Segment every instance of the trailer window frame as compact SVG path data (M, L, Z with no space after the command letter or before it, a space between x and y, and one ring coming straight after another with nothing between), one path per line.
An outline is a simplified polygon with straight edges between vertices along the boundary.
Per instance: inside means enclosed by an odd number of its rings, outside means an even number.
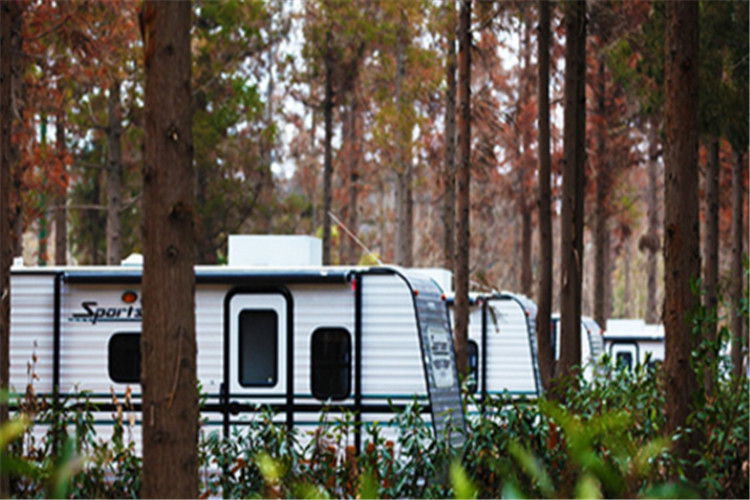
M141 351L141 332L115 332L110 337L107 345L108 357L107 355L108 373L111 380L116 383L129 384L140 383L141 367L142 360ZM136 358L134 362L131 356L134 351L136 352Z
M474 394L478 392L479 386L479 344L474 340L470 338L467 342L467 363L469 371L467 379L467 388L470 393Z
M311 358L310 381L311 392L314 398L323 401L340 401L351 397L352 379L352 335L345 327L320 327L313 331L310 341L310 354ZM337 346L331 346L331 344L340 344Z
M278 373L279 335L279 315L275 309L267 308L258 309L252 308L243 308L238 314L238 370L237 374L239 386L246 387L273 387L277 385L279 377ZM272 317L272 322L260 324L261 328L253 327ZM250 324L251 319L255 320Z

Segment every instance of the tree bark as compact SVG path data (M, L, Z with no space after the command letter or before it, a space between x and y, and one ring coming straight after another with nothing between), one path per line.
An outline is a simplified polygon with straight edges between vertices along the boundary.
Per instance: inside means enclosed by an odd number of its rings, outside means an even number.
M407 126L404 130L401 124L405 122L404 115L408 105L403 90L403 86L406 75L406 56L407 42L403 19L397 35L396 55L395 100L399 124L396 128L397 132L396 142L398 147L397 160L396 202L395 257L396 264L406 267L411 267L413 263L413 245L412 236L413 208L411 183L412 179L411 152L411 131Z
M122 185L123 167L121 143L122 129L120 114L120 80L114 79L110 85L107 104L108 120L107 136L108 152L107 179L107 265L120 265L122 256L122 225L121 221L122 203Z
M324 111L324 161L323 184L322 229L323 265L332 265L331 248L331 219L330 214L332 203L332 178L333 174L332 153L333 118L333 69L334 64L331 43L331 34L329 30L326 34L326 51L324 64L326 73L325 84Z
M606 148L607 138L606 79L605 66L603 56L599 61L598 73L597 112L599 116L599 128L597 132L597 170L596 193L595 251L593 299L595 321L604 328L606 328L606 321L610 314L610 295L611 291L610 274L610 232L609 227L611 198L611 175L612 165L608 160Z
M671 434L686 426L687 418L693 409L693 397L699 389L699 383L691 365L691 351L695 346L690 318L696 311L698 299L691 291L691 281L700 277L698 169L699 6L697 2L667 2L665 71L666 89L665 219L664 223L665 295L664 317L665 337L666 406L668 430ZM675 443L677 456L689 460L690 441L695 437L684 431L680 440ZM698 480L693 469L686 471L690 480Z
M456 28L455 9L455 0L446 0L447 23L446 58L446 83L445 126L444 140L445 146L444 169L443 174L444 192L442 214L444 230L443 255L443 268L454 271L455 245L456 197L456 71L455 32Z
M562 277L561 289L560 356L556 366L556 376L563 383L562 379L571 375L574 367L581 364L581 343L580 339L582 274L583 264L583 215L585 159L585 117L586 111L585 84L586 2L572 2L565 5L566 59L564 99L565 103L564 122L563 187L561 239Z
M732 338L731 355L734 375L739 377L746 373L747 368L746 364L747 350L747 319L741 315L741 300L747 296L743 293L745 278L745 270L743 264L743 220L744 192L743 173L744 167L742 151L735 150L732 172L732 268L735 272L731 284L731 324Z
M46 189L49 185L48 173L45 169L43 176L43 184L45 188L40 196L41 200L39 214L37 218L38 232L37 266L47 266L49 262L48 249L49 227L49 201ZM40 145L45 157L49 152L47 148L47 134L48 118L46 114L42 113L40 117Z
M191 6L189 2L146 2L142 11L145 59L145 154L143 170L144 200L144 239L142 363L141 381L143 394L143 461L142 494L143 498L195 498L198 494L198 458L197 451L199 419L196 367L194 245L195 174L192 162L193 151L190 36Z
M704 336L703 340L708 347L706 353L704 368L703 387L706 395L711 395L713 391L716 359L718 353L714 346L716 340L717 320L719 264L719 155L720 151L719 138L714 136L709 138L706 148L707 153L705 195L706 199L705 226L706 230L704 253L705 257L704 270L704 304L706 316L702 330Z
M660 321L657 299L658 251L661 245L659 232L658 187L658 127L656 119L651 118L649 128L648 171L649 180L648 191L648 244L646 248L648 253L647 262L647 290L646 323L655 324Z
M631 232L628 225L626 230L623 231L623 242L624 254L623 258L624 264L624 271L623 269L624 279L623 306L623 314L625 318L632 318L632 301L631 286L632 282L631 277L632 252L630 239L631 237Z
M361 148L357 128L358 124L359 100L356 91L356 83L351 95L350 122L349 128L350 138L349 173L347 226L355 235L357 234L358 214L358 209L357 202L358 198L359 166L361 152ZM359 259L356 257L358 253L357 244L354 240L350 239L348 245L348 251L346 257L346 262L353 265L358 263Z
M61 171L63 176L58 187L59 192L56 197L55 206L55 264L59 266L64 266L67 262L67 209L66 205L68 180L65 163L66 150L65 137L65 118L64 113L61 109L57 114L56 119L56 139L57 153L59 158Z
M14 119L11 131L11 136L23 128L23 117L26 98L26 90L24 78L26 63L23 55L23 13L27 8L25 2L11 2L18 5L19 10L13 10L9 13L14 19L10 33L9 48L11 56L8 61L10 65L10 81L11 103L10 108L3 108L2 114L7 110L11 113ZM12 256L23 256L23 231L22 196L23 184L21 162L21 153L19 145L11 144L9 152L11 168L10 172L12 191L9 201L10 207L12 243L13 247ZM3 71L2 75L9 75Z
M471 0L460 0L459 30L458 93L457 147L459 163L457 173L457 229L455 271L456 289L455 293L454 340L459 373L463 378L467 372L467 355L469 308L469 261L470 239L470 173L471 99L470 89L471 69L471 31Z
M532 167L528 160L530 154L531 144L530 130L521 130L523 153L518 166L520 175L519 190L519 205L521 220L521 292L529 297L533 295L532 250L532 239L533 235L532 222L532 212L533 206L527 198L527 180L530 176L528 169ZM533 78L531 70L531 18L524 8L521 13L525 20L524 24L522 48L523 64L523 81L521 85L519 104L520 113L516 119L521 120L521 115L529 100Z
M10 305L11 292L10 285L10 271L14 247L12 234L10 197L12 192L11 179L11 172L14 156L12 138L15 114L12 112L13 102L12 90L14 77L14 51L19 48L22 42L22 23L23 5L19 2L3 2L0 6L0 219L0 391L9 391ZM9 478L6 468L0 469L0 498L10 498ZM3 427L9 416L7 403L0 399L0 427Z
M554 358L551 341L551 325L550 320L552 305L553 242L551 212L551 176L550 131L549 74L550 14L550 2L546 0L539 0L538 63L538 126L539 130L538 143L539 179L539 231L540 253L537 321L536 322L538 333L537 339L541 378L545 388L549 388L549 383L554 373Z

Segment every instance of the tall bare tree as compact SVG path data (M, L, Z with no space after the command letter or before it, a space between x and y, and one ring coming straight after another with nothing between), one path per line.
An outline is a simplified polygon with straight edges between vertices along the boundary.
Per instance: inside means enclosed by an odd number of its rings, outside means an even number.
M325 72L324 120L324 162L323 181L322 234L322 258L324 266L332 264L331 251L331 220L330 213L332 206L332 192L333 158L332 146L333 128L334 94L333 88L334 70L335 63L334 58L334 51L332 45L332 35L329 28L325 36L324 62Z
M747 354L747 321L740 313L740 301L743 296L743 291L745 280L745 275L743 265L743 212L744 198L743 175L744 165L742 152L735 150L732 170L732 268L742 272L737 272L731 283L731 317L732 337L731 355L734 375L738 377L745 373L747 367L743 365L743 359Z
M569 2L564 5L566 42L565 60L563 174L563 187L561 241L562 274L561 287L560 356L556 366L556 376L559 380L572 374L573 367L581 364L581 343L580 339L583 256L583 224L585 156L585 128L586 106L585 86L586 68L586 2Z
M108 265L120 265L122 256L122 200L123 166L121 140L122 134L120 91L120 82L116 78L110 83L107 104L108 121L107 130L107 152L108 156L107 169L107 202L106 259Z
M685 427L699 383L691 364L691 351L694 346L689 315L695 311L699 299L691 291L691 280L697 280L700 275L698 172L699 9L698 2L667 2L665 61L666 126L664 252L665 264L665 298L664 313L665 335L666 406L668 430L672 432ZM684 432L676 445L677 456L687 459L690 446L688 433Z
M59 188L56 196L55 209L55 264L61 266L66 264L67 258L67 225L66 188L61 185L67 185L67 182L62 182ZM57 152L63 174L67 176L65 161L66 154L65 131L65 113L61 108L56 115L56 142Z
M7 391L9 387L10 307L10 270L14 246L10 222L11 171L14 155L12 149L12 132L15 115L12 102L13 62L21 48L21 30L23 10L23 4L19 2L1 2L0 7L0 219L0 391ZM10 498L8 471L4 468L0 472L0 498ZM8 420L8 405L0 399L0 427Z
M608 128L606 118L607 109L606 104L606 69L603 54L598 61L596 106L599 117L599 124L597 132L597 157L598 163L596 171L596 204L594 250L594 318L599 325L606 328L606 321L610 314L611 299L610 252L610 202L613 166L606 154L606 147L608 140Z
M143 463L142 496L146 498L193 498L198 496L198 461L197 448L199 417L196 366L196 349L194 301L195 287L194 265L196 248L194 238L195 176L192 160L193 151L190 36L191 6L188 1L164 2L148 0L141 13L144 42L146 79L145 96L145 156L143 168L144 200L144 245L142 367L141 379L143 394Z
M540 253L537 321L538 337L537 336L541 377L544 388L548 386L554 372L554 358L551 341L550 317L552 306L552 273L553 243L551 213L551 183L550 124L549 80L550 38L550 2L546 0L539 0L538 55L538 125L539 129L538 144L539 179L539 231Z
M528 184L527 180L531 175L532 164L526 160L530 154L532 140L529 128L520 132L521 137L520 143L524 152L519 156L518 173L518 204L521 221L521 292L531 297L533 289L532 252L533 227L532 226L533 204L529 202ZM521 86L519 92L518 112L516 119L521 123L522 109L527 106L533 91L531 85L533 81L533 72L531 64L531 42L532 20L531 15L524 6L521 10L521 16L523 20L523 32L521 50L523 65L521 73Z
M719 137L712 134L706 141L707 156L706 161L705 190L706 210L705 215L704 278L704 306L707 314L703 326L704 341L708 345L703 382L704 391L708 395L713 393L715 366L718 353L713 349L716 340L719 273L719 190L720 152Z
M413 170L412 166L411 145L412 141L408 130L402 130L400 126L396 139L397 155L396 175L395 238L395 263L410 268L413 264L413 205L412 184ZM407 107L411 106L403 89L405 85L406 73L407 52L409 41L405 16L402 11L396 35L396 66L394 98L398 117L403 116ZM404 120L399 120L399 123L409 123Z
M457 142L459 163L457 173L457 223L455 273L455 315L454 342L456 349L458 371L462 376L466 374L467 364L468 325L469 313L469 260L470 238L470 179L471 97L470 89L471 67L471 31L471 0L460 0L459 30L458 89L458 118L457 122L458 134Z
M659 233L658 184L658 158L659 154L658 133L658 125L656 117L652 116L649 121L648 142L648 175L649 179L647 201L648 227L647 233L639 243L639 247L647 251L647 289L646 322L650 324L658 323L660 316L657 303L657 281L658 269L657 254L661 245Z
M455 246L456 192L456 68L457 64L455 42L456 23L455 12L455 0L446 0L445 4L446 22L446 76L445 129L444 138L445 150L443 180L444 189L442 214L444 227L443 260L445 269L454 270Z

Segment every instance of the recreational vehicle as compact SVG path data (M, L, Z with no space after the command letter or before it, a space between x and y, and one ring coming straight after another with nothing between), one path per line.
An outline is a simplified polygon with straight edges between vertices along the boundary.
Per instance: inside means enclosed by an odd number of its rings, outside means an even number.
M539 396L542 392L542 387L538 361L536 333L536 304L526 296L505 292L486 294L470 294L470 303L468 355L470 391L478 394L479 399L492 395L507 393L514 396ZM454 299L452 296L448 301L452 316Z
M664 360L664 327L660 324L647 324L641 319L609 319L607 323L607 328L604 334L605 349L612 359L614 363L631 368L637 364L644 364L648 356L650 363L660 362Z
M196 266L195 303L198 377L205 399L202 416L227 435L235 427L241 427L259 406L270 407L287 426L317 426L322 410L329 409L331 417L350 411L357 424L387 423L394 409L416 400L422 405L438 439L442 438L447 424L462 428L464 423L450 326L443 293L433 281L394 267L322 267L316 261L293 262L294 267L252 267L236 257L248 248L230 240L230 266ZM79 391L87 391L102 411L102 423L111 416L111 391L120 398L131 388L137 412L140 407L141 266L83 267L13 268L11 275L10 387L22 392L29 382L30 361L35 359L35 392L60 399ZM270 239L260 244L272 258L263 264L278 266L274 259L287 258ZM461 442L460 432L449 436L453 443ZM355 434L355 444L359 449L361 437Z
M594 365L605 351L604 348L604 338L600 327L596 321L592 318L587 316L581 316L581 365L584 370L584 378L590 380L593 376ZM555 360L558 360L560 356L560 314L553 314L551 318L551 328L552 344L555 355Z

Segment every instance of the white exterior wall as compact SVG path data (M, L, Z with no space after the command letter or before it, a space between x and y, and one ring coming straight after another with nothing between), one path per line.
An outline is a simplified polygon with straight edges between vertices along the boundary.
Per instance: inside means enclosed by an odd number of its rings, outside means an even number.
M427 392L415 311L410 289L400 277L391 275L365 275L363 279L363 365L363 393L367 399L379 400L385 402L388 397L411 399L415 393L426 397Z
M362 382L363 404L410 403L416 394L423 404L427 404L427 390L414 305L410 289L401 277L386 275L363 275L363 309ZM112 402L110 392L114 390L122 403L122 396L130 385L135 399L140 399L140 385L112 382L108 369L108 345L113 333L140 333L141 321L107 321L103 318L96 322L75 320L74 314L84 312L82 302L95 301L97 307L113 308L130 307L122 302L123 291L135 291L139 299L132 307L140 307L140 287L126 284L61 284L61 316L60 389L62 393L87 390L102 403ZM13 273L11 351L11 385L19 392L24 392L27 382L27 364L35 351L37 356L36 371L40 379L33 383L37 393L52 391L54 312L54 274ZM320 327L341 327L350 332L352 341L351 372L351 397L341 403L353 403L355 382L355 293L350 283L313 285L290 285L294 322L294 393L296 403L321 403L312 397L310 383L311 364L310 343L313 332ZM196 323L198 350L198 377L204 391L215 402L223 379L224 299L234 286L198 284L196 288ZM105 438L110 432L111 412L100 412L96 418L107 423L99 429ZM364 415L365 420L386 423L392 415L386 413L379 415ZM299 421L317 422L318 414L299 415ZM220 424L221 414L209 414L212 426ZM286 358L281 358L278 365L279 370L286 370ZM134 431L136 442L140 442L138 426ZM232 362L237 351L231 348Z
M494 313L494 317L488 310L487 339L487 388L490 393L497 393L507 390L513 394L536 395L536 385L534 373L534 367L527 323L526 313L515 300L507 299L494 299L489 301L488 306ZM476 329L471 329L472 338L480 345L480 366L479 379L481 382L481 328L476 336Z
M25 392L27 384L31 382L29 375L29 363L34 364L33 369L39 378L32 382L37 393L48 393L52 392L54 315L52 314L54 306L54 275L26 274L24 275L11 275L11 318L10 341L10 390L21 393ZM36 364L31 361L35 353L37 358Z

